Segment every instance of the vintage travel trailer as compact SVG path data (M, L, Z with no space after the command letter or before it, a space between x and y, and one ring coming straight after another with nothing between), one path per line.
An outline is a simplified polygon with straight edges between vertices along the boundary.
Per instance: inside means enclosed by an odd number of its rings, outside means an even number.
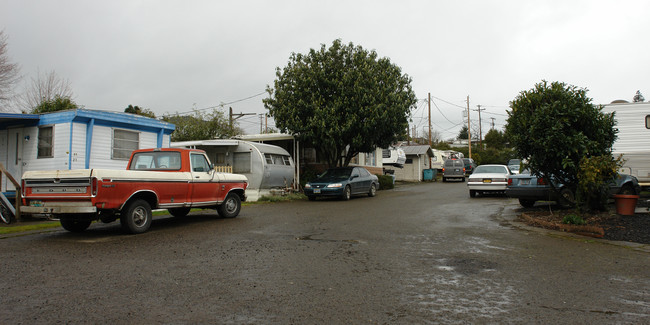
M291 188L294 181L295 173L294 163L289 153L284 149L278 146L241 140L227 139L172 142L170 147L179 147L194 148L204 150L214 165L217 171L237 173L245 175L248 179L249 185L246 191L248 201L257 201L260 197L273 194L274 191L283 191Z
M613 147L613 154L615 157L622 153L625 163L619 172L632 175L637 177L640 185L646 188L650 187L650 103L646 102L640 103L612 103L603 107L603 112L608 113L615 112L616 127L619 132Z

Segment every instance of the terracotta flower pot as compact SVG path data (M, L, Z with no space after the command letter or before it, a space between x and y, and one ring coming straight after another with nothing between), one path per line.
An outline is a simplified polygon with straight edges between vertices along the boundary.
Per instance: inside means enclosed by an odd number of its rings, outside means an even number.
M617 214L626 215L634 215L635 210L637 202L640 196L636 195L625 195L619 194L621 195L614 195L616 210Z

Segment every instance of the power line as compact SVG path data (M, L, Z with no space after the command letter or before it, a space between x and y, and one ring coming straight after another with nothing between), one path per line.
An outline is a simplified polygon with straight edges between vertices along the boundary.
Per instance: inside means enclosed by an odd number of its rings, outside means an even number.
M216 108L221 107L223 108L224 106L229 105L247 100L260 96L267 93L266 91L260 93L243 98L226 103L221 103L221 104L203 108L199 109L194 109L190 111L183 112L172 114L170 115L172 116L188 114L192 113L195 111L202 111Z

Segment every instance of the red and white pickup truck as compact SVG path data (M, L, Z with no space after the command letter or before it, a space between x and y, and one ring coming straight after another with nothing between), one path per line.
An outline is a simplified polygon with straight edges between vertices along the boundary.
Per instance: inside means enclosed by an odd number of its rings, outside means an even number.
M23 206L21 210L21 214L48 214L60 220L62 227L69 231L80 232L88 228L94 219L109 223L119 219L123 228L130 233L141 233L148 230L152 221L152 209L167 209L173 216L180 217L184 216L193 208L215 208L221 217L232 218L239 214L247 185L247 179L244 175L216 172L203 150L172 148L146 149L133 151L126 170L88 169L78 170L32 171L25 172L22 179Z

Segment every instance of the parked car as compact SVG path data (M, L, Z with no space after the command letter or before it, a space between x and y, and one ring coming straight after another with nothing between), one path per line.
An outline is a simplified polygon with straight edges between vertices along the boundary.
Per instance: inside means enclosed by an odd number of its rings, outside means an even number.
M507 165L510 170L512 174L519 174L520 170L521 163L521 159L510 159L507 164Z
M532 175L526 170L518 175L514 175L509 178L506 193L508 197L519 199L519 203L524 207L532 207L538 201L554 201L562 207L572 207L575 203L575 195L570 189L560 184L552 183L557 190L553 190L548 180ZM610 182L610 195L617 194L627 194L638 195L640 192L640 187L637 179L633 176L625 174L619 174L616 179Z
M465 169L465 174L468 175L472 174L477 165L473 159L471 158L463 158L464 165Z
M505 193L506 187L508 182L508 178L511 174L507 166L505 165L490 164L488 165L479 165L469 177L467 185L468 185L470 197L476 197L477 194L494 193Z
M442 179L444 183L445 182L450 179L460 179L463 183L465 180L465 168L464 163L462 159L453 159L449 158L451 159L447 159L443 165L443 175Z
M306 184L304 188L305 195L312 201L319 197L339 197L345 200L349 200L352 195L365 194L371 197L375 197L379 184L377 176L369 173L365 168L359 167L343 167L341 168L332 168L328 169L316 179Z

